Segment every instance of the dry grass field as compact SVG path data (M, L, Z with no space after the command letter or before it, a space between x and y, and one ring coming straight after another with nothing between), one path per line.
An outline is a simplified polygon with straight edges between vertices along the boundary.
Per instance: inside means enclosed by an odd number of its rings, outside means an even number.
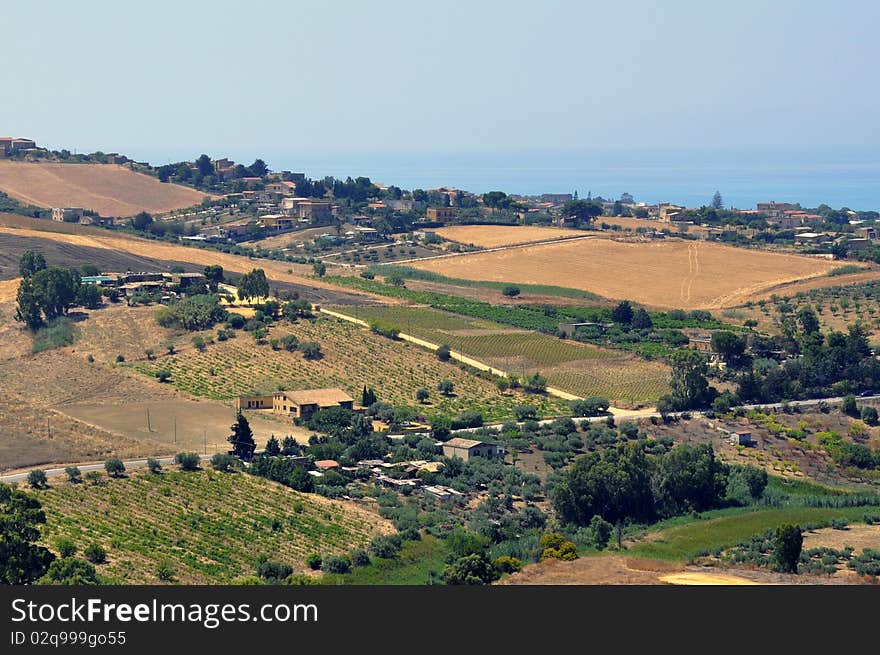
M353 324L331 318L321 317L314 321L300 321L295 324L280 323L271 329L270 338L281 338L288 334L295 334L300 342L313 341L320 343L324 357L315 361L306 361L299 352L272 349L269 344L257 345L249 333L238 332L236 338L209 345L203 353L183 341L176 355L163 355L150 362L142 358L132 366L151 377L156 370L163 369L171 372L170 385L150 384L159 388L171 386L194 396L227 401L237 396L256 392L271 393L282 387L286 389L341 387L358 400L364 385L374 388L380 400L394 404L416 406L427 415L442 414L453 415L473 408L482 412L487 420L499 420L511 417L514 404L534 403L543 415L561 415L567 408L567 403L550 397L528 397L523 393L501 395L491 381L480 378L451 363L440 362L432 353L406 342L394 342ZM435 388L442 379L453 381L455 393L445 398ZM427 403L420 405L415 401L415 391L420 388L428 389L431 395ZM210 333L204 333L206 339L214 336Z
M155 178L131 170L121 165L87 164L31 163L0 161L0 189L21 202L42 207L80 207L96 211L103 216L130 216L142 211L158 213L199 204L207 195L191 188L168 183L162 184Z
M673 234L678 231L678 227L672 227L667 223L663 223L657 220L646 219L642 219L631 217L620 217L602 216L595 219L594 225L598 226L604 223L613 226L618 226L627 231L634 231L639 228L643 228L651 231L658 230L670 230ZM689 233L699 231L699 226L688 226L686 231Z
M561 239L591 235L588 231L559 228L532 226L478 225L461 225L438 228L431 230L443 238L449 240L485 248L491 248L528 243Z
M458 278L529 284L547 284L582 289L613 299L629 299L649 306L662 308L715 309L740 305L769 288L789 282L822 276L835 267L835 263L827 260L736 248L713 243L671 239L648 243L626 243L603 239L588 239L533 246L513 250L471 254L413 263L414 267Z
M60 536L72 540L81 553L90 543L99 543L107 551L107 562L96 567L100 576L115 584L220 584L255 575L255 566L261 556L292 566L296 573L310 572L304 560L315 551L325 556L345 554L356 548L365 547L374 536L394 531L389 522L356 503L330 500L314 494L301 494L281 485L245 473L179 472L168 467L159 475L133 471L126 479L110 480L104 476L103 484L82 483L75 485L53 479L51 489L37 492L47 517L41 540L52 549ZM164 565L168 575L159 576L159 567Z

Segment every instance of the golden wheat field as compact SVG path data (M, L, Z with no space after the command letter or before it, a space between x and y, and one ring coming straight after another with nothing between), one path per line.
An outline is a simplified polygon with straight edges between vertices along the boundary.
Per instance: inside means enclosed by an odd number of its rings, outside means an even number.
M42 207L79 207L95 211L104 216L130 216L143 211L154 213L187 207L201 203L207 194L183 186L160 182L155 178L131 170L121 165L93 164L35 163L0 161L0 189L21 202Z
M493 225L458 225L439 228L433 231L444 239L486 248L491 248L584 236L592 234L588 231L548 227Z
M768 289L786 283L825 275L837 265L823 259L738 248L707 242L697 242L674 239L645 243L628 243L596 238L530 246L513 250L471 254L413 263L414 267L458 278L527 284L555 285L585 290L613 299L628 299L653 307L695 309L715 309L740 305Z

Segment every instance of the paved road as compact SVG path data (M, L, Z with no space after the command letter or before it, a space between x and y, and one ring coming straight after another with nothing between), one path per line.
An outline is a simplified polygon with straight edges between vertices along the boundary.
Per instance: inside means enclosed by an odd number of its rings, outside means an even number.
M65 474L65 466L76 465L82 473L93 471L104 471L104 462L99 463L85 464L70 464L48 469L43 469L49 477ZM30 471L19 473L0 476L0 482L20 482L25 481ZM128 460L123 461L126 469L139 468L143 468L147 466L147 458L142 459ZM161 464L173 464L174 458L172 457L156 457ZM211 455L199 455L200 459L203 461L210 459Z
M773 409L779 409L786 405L791 406L809 407L824 402L830 405L838 404L843 401L843 397L830 397L826 398L778 403L744 405L745 410L758 408ZM660 413L650 409L616 414L610 414L616 419L642 419L656 417L661 417ZM0 482L21 482L25 481L29 471L0 476ZM75 465L84 473L91 471L104 471L104 462L88 464L68 464ZM575 423L581 424L606 421L609 415L604 415L593 417L572 417ZM147 458L123 461L126 469L143 468L147 466ZM502 423L485 425L480 428L464 428L450 431L455 434L463 434L475 432L483 428L500 428ZM63 475L66 464L57 467L44 470L49 477ZM858 397L858 401L875 401L880 400L880 394L868 396ZM173 463L173 457L156 457L162 465ZM538 421L539 426L552 424L555 419L544 419ZM692 411L690 415L697 416L705 415L706 411ZM198 455L202 461L209 460L212 454ZM673 417L680 417L682 412L669 414Z

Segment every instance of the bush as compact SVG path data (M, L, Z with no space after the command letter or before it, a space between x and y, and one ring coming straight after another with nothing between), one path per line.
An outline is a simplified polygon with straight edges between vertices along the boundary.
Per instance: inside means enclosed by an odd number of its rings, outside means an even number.
M328 573L341 574L349 573L351 569L351 560L346 556L332 556L324 560L321 569Z
M32 347L32 351L34 354L71 345L74 340L73 325L70 319L66 317L60 317L49 322L47 326L38 330L34 336Z
M162 468L161 464L158 459L153 458L149 458L147 461L147 467L150 473L157 474L161 472Z
M99 544L95 543L91 543L84 549L84 555L88 561L94 564L102 564L106 562L106 550Z
M457 415L452 421L451 427L453 430L465 428L474 428L482 426L484 422L484 419L483 415L475 411L466 411Z
M178 301L168 307L164 307L156 313L156 320L162 327L177 327L192 331L211 329L216 323L226 320L228 314L219 304L219 296L215 295L199 294Z
M68 538L62 537L56 540L55 546L61 558L66 558L71 557L76 554L77 548L73 541Z
M203 352L206 348L206 343L203 337L197 335L193 337L192 342L194 346L199 352Z
M561 533L548 533L541 536L540 543L541 552L539 557L539 561L544 561L547 559L558 559L564 561L571 561L577 559L578 555L576 546L573 542L568 540Z
M531 405L518 405L513 408L514 417L519 421L524 421L530 419L537 419L538 415L537 408Z
M45 489L47 485L46 482L46 472L40 469L35 469L29 473L27 479L29 485L35 489Z
M610 403L607 398L597 397L590 397L583 400L578 400L572 401L571 406L573 415L580 417L592 417L601 415L608 410Z
M513 285L505 285L502 290L502 294L507 297L514 297L519 296L521 292L520 287Z
M388 559L392 559L396 557L400 551L402 544L402 540L399 535L384 535L375 537L370 543L369 550L377 557Z
M66 466L65 469L65 473L67 474L68 478L71 483L78 483L82 481L81 472L79 468L75 466Z
M861 411L861 420L870 425L874 426L878 424L878 413L877 409L871 406L864 406Z
M445 362L451 360L451 350L449 346L445 344L441 344L438 348L436 352L437 358L441 361Z
M293 573L293 568L289 565L262 559L256 567L257 575L262 579L271 584L280 584Z
M599 515L594 515L590 522L590 530L593 543L598 550L602 550L606 548L611 536L613 528L612 524L606 521Z
M121 363L125 362L125 358L122 354L118 354L115 359L116 363Z
M165 369L160 369L154 373L155 377L157 378L160 383L165 383L171 376L171 372Z
M200 464L200 456L196 453L190 453L180 452L175 455L174 462L184 471L195 471L199 470Z
M230 313L227 317L226 324L229 328L234 329L242 329L246 323L246 319L242 315L234 313Z
M173 582L175 578L175 574L174 570L169 563L163 562L157 567L156 574L159 580L166 582Z
M320 344L316 342L305 342L300 345L300 350L305 360L318 360L323 356L321 350Z
M307 557L306 562L307 566L312 570L317 570L321 569L322 565L322 558L320 554L316 553L312 553Z
M226 453L216 453L211 458L210 462L213 469L222 472L228 472L232 470L236 467L237 461L234 457Z
M353 566L368 566L371 562L370 556L365 549L359 549L352 552L351 559Z
M508 574L520 571L522 568L522 563L520 559L510 556L500 556L494 560L494 566L499 572Z
M103 482L101 473L98 471L90 471L85 474L85 479L89 481L93 486L97 486L102 484Z
M114 457L105 461L104 467L106 471L111 477L116 478L121 477L125 471L125 466L121 459Z

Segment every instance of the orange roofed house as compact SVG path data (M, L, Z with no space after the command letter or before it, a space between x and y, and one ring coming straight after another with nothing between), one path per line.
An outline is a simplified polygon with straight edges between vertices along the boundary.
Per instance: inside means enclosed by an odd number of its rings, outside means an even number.
M337 407L354 410L354 399L342 390L337 388L325 388L295 391L280 391L272 395L258 396L243 396L235 399L235 410L272 410L275 415L284 416L290 418L307 420L319 410Z

